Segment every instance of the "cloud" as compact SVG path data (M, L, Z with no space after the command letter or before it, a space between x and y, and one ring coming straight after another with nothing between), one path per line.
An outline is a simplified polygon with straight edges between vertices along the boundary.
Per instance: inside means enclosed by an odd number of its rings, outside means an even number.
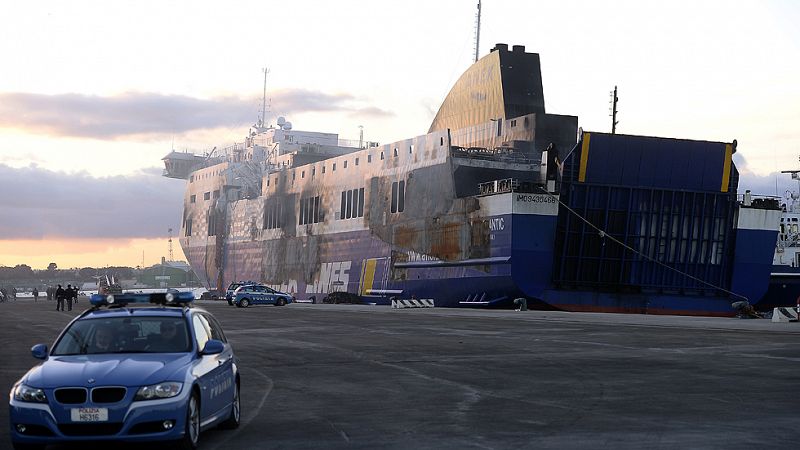
M362 117L381 118L386 118L396 116L393 112L388 111L375 107L364 107L356 110L351 113L352 116Z
M737 193L742 195L746 190L750 190L753 194L767 196L782 197L781 201L785 202L785 193L788 191L794 192L798 190L797 180L793 180L790 174L782 173L776 171L762 176L757 174L751 170L745 157L740 153L733 154L733 160L740 174Z
M4 193L0 198L0 237L10 240L56 238L150 238L163 237L168 229L180 230L185 184L179 180L167 179L148 170L131 176L120 176L100 178L92 177L85 173L67 173L51 171L33 166L19 169L0 164L0 192Z
M14 128L58 136L109 139L147 135L168 135L202 129L236 126L255 121L260 100L256 98L222 97L206 99L177 95L131 92L113 96L98 96L78 94L65 94L51 95L24 93L0 93L0 128ZM284 114L310 112L343 112L386 116L392 114L373 106L365 106L363 100L346 93L333 94L302 89L287 89L274 92L271 97L272 104Z

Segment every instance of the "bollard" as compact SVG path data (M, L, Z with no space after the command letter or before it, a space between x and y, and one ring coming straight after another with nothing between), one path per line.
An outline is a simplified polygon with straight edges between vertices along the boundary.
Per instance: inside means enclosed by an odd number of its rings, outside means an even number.
M520 311L527 311L527 299L525 298L518 298L514 300L514 305L518 308L515 310Z

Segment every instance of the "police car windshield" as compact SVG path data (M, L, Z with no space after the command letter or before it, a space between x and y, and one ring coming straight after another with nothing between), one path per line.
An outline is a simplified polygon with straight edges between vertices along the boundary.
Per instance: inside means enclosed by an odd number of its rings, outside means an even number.
M163 317L142 316L95 319L83 319L74 323L54 346L52 356L87 354L130 353L164 353L187 352L191 350L191 342L185 321L180 317Z

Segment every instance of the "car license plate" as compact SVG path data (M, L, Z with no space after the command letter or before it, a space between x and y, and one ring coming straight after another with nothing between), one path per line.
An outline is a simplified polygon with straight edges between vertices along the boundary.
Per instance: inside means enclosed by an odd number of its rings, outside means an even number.
M97 422L108 421L108 408L71 408L71 420L77 422Z

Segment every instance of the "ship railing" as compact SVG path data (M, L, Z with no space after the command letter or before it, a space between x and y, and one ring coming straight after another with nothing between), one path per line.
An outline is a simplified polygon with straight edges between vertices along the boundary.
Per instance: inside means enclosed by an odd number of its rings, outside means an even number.
M512 178L508 178L479 183L479 196L485 196L511 192L532 193L542 192L542 188L534 182L522 181Z
M456 157L486 160L508 162L522 164L533 164L534 160L529 158L522 154L514 151L510 148L504 147L487 148L483 147L471 147L451 146L451 156Z
M778 210L782 208L780 203L781 197L765 195L752 195L749 190L742 194L737 194L737 200L740 205L751 208L759 209Z
M367 141L350 139L338 139L338 147L345 147L362 149L378 147L380 142Z

